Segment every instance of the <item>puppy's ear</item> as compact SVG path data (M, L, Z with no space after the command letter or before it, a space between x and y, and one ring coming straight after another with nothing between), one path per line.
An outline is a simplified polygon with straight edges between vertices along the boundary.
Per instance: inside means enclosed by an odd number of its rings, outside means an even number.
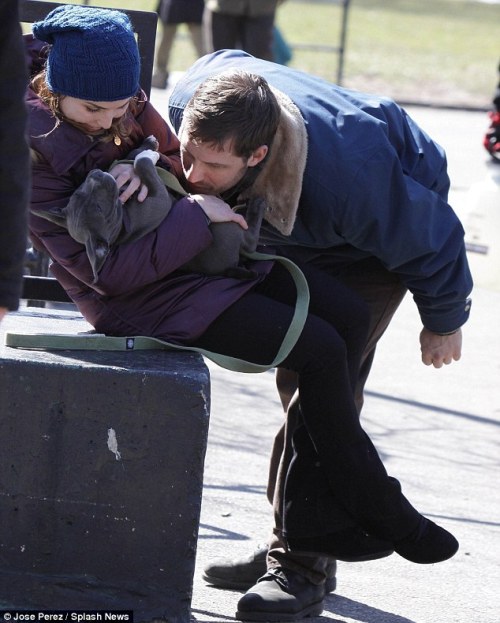
M31 209L32 213L48 220L67 229L67 217L66 208L53 207L47 210Z
M85 244L86 250L92 269L94 277L94 284L98 279L98 273L102 266L110 251L109 244L104 240L100 238L89 238Z

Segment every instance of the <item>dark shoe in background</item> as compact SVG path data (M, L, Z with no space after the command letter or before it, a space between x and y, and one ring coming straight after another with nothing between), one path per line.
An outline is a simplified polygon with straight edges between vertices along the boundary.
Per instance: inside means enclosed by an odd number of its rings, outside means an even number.
M155 70L155 71L152 77L152 81L151 86L155 88L166 89L168 83L169 73L165 71Z
M256 549L250 556L239 559L225 559L217 560L213 563L206 566L202 576L205 581L218 588L238 590L246 590L253 586L260 578L266 574L267 570L266 560L268 549L267 545L260 545ZM336 560L331 560L327 569L327 577L324 586L325 595L336 590Z
M206 566L202 576L204 580L214 586L227 589L246 590L255 584L257 580L265 574L267 570L266 559L268 549L266 545L256 547L258 548L249 556L241 559L225 559L217 560L213 563Z

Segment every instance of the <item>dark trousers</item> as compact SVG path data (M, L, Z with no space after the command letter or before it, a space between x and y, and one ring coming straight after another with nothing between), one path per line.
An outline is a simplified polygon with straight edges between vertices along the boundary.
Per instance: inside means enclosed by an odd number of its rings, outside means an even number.
M414 529L420 516L402 494L398 481L388 476L376 450L361 426L354 398L354 388L358 378L361 359L367 343L370 320L368 308L354 292L321 270L306 264L303 268L309 283L311 293L310 316L296 345L281 367L298 374L299 395L288 423L291 442L290 463L281 463L283 482L279 489L281 498L277 512L281 517L283 531L289 536L319 535L355 525L387 540L396 540L405 536ZM295 291L284 269L277 265L263 283L225 311L196 344L203 347L261 363L268 363L272 360L290 320Z
M383 335L405 295L406 291L398 276L386 270L376 258L353 260L352 250L347 246L318 251L299 247L284 247L281 252L292 259L308 263L335 277L361 296L370 309L369 329L361 358L361 363L354 389L356 405L359 413L362 407L364 387L373 362L378 341ZM274 509L274 519L275 523L269 544L270 554L268 558L268 566L280 565L299 571L313 582L318 583L324 581L326 569L329 561L324 557L311 558L294 555L287 551L283 538L283 503L286 475L293 457L293 436L300 423L293 408L288 409L297 387L297 377L292 371L279 369L276 376L278 391L287 417L283 425L276 435L271 455L268 483L268 498ZM323 506L323 497L320 490L317 496L316 505L321 516L325 516Z
M273 61L273 28L275 17L274 13L258 16L234 15L211 11L206 9L204 15L205 38L208 49L214 51L225 49L241 49L258 58Z

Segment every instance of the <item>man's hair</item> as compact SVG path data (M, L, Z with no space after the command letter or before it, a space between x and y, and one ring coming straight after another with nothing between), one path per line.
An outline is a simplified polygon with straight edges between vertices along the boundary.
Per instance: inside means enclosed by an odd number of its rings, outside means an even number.
M280 119L280 107L266 80L260 76L237 70L231 70L209 78L198 87L184 110L182 128L187 134L190 140L216 145L221 148L227 140L232 140L232 153L243 158L249 158L254 150L263 145L271 146Z

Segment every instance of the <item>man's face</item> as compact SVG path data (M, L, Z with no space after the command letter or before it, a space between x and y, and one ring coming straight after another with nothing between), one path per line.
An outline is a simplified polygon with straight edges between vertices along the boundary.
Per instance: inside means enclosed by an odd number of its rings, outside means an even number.
M187 190L192 194L204 194L219 195L233 187L242 179L249 167L253 167L264 158L267 153L267 146L261 146L248 159L237 156L231 150L232 143L229 139L222 147L206 143L198 143L191 141L181 127L179 138L181 145L181 158L183 169L187 182Z

